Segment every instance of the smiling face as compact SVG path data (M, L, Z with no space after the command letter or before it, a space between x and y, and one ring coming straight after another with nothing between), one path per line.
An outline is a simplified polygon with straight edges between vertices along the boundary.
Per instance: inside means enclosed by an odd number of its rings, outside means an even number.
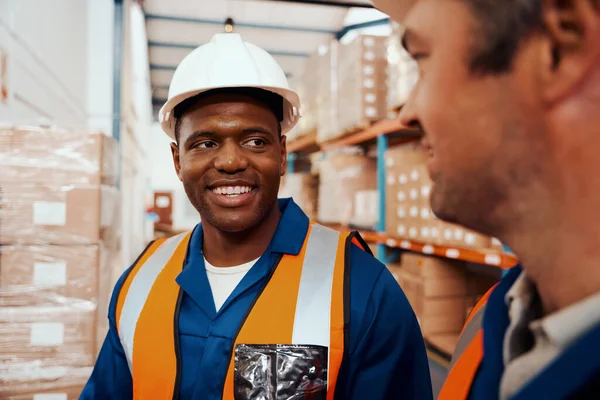
M403 42L408 51L418 63L420 74L419 80L410 98L401 111L400 120L406 125L420 126L425 133L424 144L430 155L428 166L433 183L430 206L438 217L490 234L496 234L529 204L523 194L535 186L544 163L545 148L548 144L543 132L540 103L536 97L538 92L533 74L540 52L532 51L537 45L534 40L524 40L512 61L512 65L504 71L483 72L475 70L472 63L474 50L480 37L481 27L476 15L465 1L447 0L419 0L403 22L406 30Z
M171 145L176 170L189 199L200 214L203 223L209 224L219 230L229 232L239 232L251 229L261 224L276 206L281 176L285 173L286 159L286 147L285 136L280 135L279 123L273 111L265 104L245 94L221 93L201 98L186 110L178 124L179 145Z

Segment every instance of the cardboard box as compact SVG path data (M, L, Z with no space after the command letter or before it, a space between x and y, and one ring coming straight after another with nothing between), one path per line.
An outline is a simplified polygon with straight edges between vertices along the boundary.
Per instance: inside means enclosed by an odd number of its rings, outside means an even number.
M0 247L0 307L16 306L89 303L96 304L98 300L101 277L110 274L106 261L106 250L100 245L79 246L25 245L7 245Z
M354 215L351 221L350 221L353 226L357 226L372 230L376 230L379 219L379 192L376 190L360 190L355 192L354 203Z
M0 182L57 184L64 185L72 184L105 185L115 186L118 175L118 145L115 140L101 133L90 133L83 131L75 131L52 128L28 127L16 127L7 129L0 129L0 144L3 156L0 160L0 167L2 171Z
M68 387L57 387L50 389L37 391L26 393L9 393L5 396L0 397L0 399L7 400L78 400L84 388L85 384L81 384L83 385Z
M37 361L30 362L13 362L0 364L0 399L23 400L36 399L45 399L37 394L57 394L56 399L77 399L92 372L93 366L75 367L51 362Z
M291 173L285 175L282 180L279 193L279 198L292 197L294 200L312 221L317 218L318 202L318 177L310 173Z
M444 279L448 278L453 279L467 279L465 262L447 259L410 253L407 252L402 254L402 264L406 272L416 277L435 279Z
M377 189L376 168L376 160L361 154L328 153L327 159L321 163L320 172L319 203L319 221L327 223L338 223L347 225L351 222L355 212L355 192Z
M491 247L491 241L490 237L471 230L466 230L464 237L464 243L465 247L476 249L483 249Z
M96 244L102 240L110 248L117 247L120 222L119 214L120 196L116 189L106 186L57 186L41 184L5 184L0 187L3 195L0 201L0 244L42 244L81 245Z
M41 306L37 307L0 307L0 364L15 363L29 363L43 361L56 365L73 366L88 366L93 364L96 351L95 311L96 307Z

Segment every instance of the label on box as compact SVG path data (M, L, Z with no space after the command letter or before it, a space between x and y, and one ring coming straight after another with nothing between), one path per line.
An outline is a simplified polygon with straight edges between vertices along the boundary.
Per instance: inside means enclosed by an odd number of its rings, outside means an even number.
M366 65L363 69L363 73L366 75L373 75L375 71L375 68L371 65Z
M412 181L418 181L420 177L420 174L418 170L417 169L413 169L411 173L410 177Z
M471 233L467 233L465 236L465 243L470 244L468 245L473 245L475 242L475 235Z
M387 185L391 185L390 186L394 184L395 180L393 174L389 174L386 181Z
M444 239L448 241L451 241L453 238L453 233L451 229L445 229L444 232Z
M397 228L397 232L399 236L406 236L407 233L407 229L405 225L399 225Z
M397 196L398 201L400 201L402 202L406 200L406 193L403 191L398 191Z
M430 216L430 210L427 208L422 208L421 211L421 218L425 220L428 220Z
M33 396L33 400L67 400L68 398L67 394L65 393L49 393L45 394L36 394Z
M394 164L394 159L390 157L386 158L386 166L388 167L392 167Z
M368 89L374 88L375 84L375 81L372 79L365 79L363 82L363 87L366 88L370 88Z
M461 229L455 229L454 232L454 239L458 241L462 241L464 238L464 231Z
M437 228L431 228L431 237L435 239L440 237L440 230Z
M377 115L377 111L376 108L372 107L367 107L365 110L365 114L367 117L371 117L371 118L376 116Z
M419 208L415 206L413 206L412 208L411 206L409 213L412 218L417 218L419 215Z
M42 262L38 262L34 263L33 280L33 284L37 286L64 286L67 282L67 263L63 261L61 262L48 263Z
M400 218L406 218L407 214L405 207L398 207L397 212L397 216Z
M364 53L364 59L368 61L373 61L375 58L375 53L371 51L368 51Z
M375 41L374 38L370 37L365 37L363 40L363 44L367 47L371 47L375 45Z
M372 104L376 102L377 98L376 94L368 93L365 95L365 101L370 104Z
M34 323L31 325L30 336L30 344L36 346L53 346L62 345L64 342L64 323Z
M421 193L423 197L428 198L430 195L431 190L431 186L427 185L429 186L423 186L421 190Z
M421 230L421 237L428 239L430 236L430 229L427 227L422 227Z
M409 230L409 237L412 238L416 238L418 235L418 231L416 227L411 227Z
M33 222L35 225L58 226L64 226L66 223L66 202L56 202L38 201L33 203Z
M399 182L400 184L404 184L408 183L408 176L405 174L400 174L399 177Z
M415 200L419 199L418 198L418 190L416 188L412 188L414 189L411 189L409 195L410 195L410 199Z

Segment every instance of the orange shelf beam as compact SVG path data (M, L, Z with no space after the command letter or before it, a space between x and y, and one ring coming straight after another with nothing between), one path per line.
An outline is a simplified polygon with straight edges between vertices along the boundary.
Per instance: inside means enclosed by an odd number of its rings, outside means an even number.
M446 246L430 244L403 238L392 237L386 234L368 231L359 231L365 241L373 243L384 244L391 248L396 248L427 255L436 256L450 259L454 259L497 267L503 269L508 269L513 267L518 263L518 259L512 254L490 250L482 250L468 249L455 246ZM345 231L350 229L349 228L337 225L328 225L333 229Z
M317 150L318 148L316 141L316 132L312 132L302 136L294 140L287 143L287 150L289 153L302 151L303 150L313 147Z
M376 123L364 130L346 136L339 139L335 139L329 142L322 143L321 146L324 150L360 144L373 139L379 136L398 132L410 129L400 123L399 120L383 120Z

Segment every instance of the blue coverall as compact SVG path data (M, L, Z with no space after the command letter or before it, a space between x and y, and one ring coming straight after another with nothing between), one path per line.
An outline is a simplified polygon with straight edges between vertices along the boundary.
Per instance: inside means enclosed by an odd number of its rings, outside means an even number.
M372 400L394 399L413 400L428 400L432 398L430 375L424 344L416 317L404 294L386 267L366 252L353 245L350 257L350 304L351 308L347 363L342 368L338 381L343 399ZM279 254L298 254L304 242L310 220L291 199L280 199L279 204L282 214L277 230L266 252L249 271L217 313L204 264L201 225L197 226L192 235L184 268L177 280L184 294L179 321L180 343L182 361L180 399L221 400L233 340L238 328ZM108 318L110 327L92 375L81 396L82 399L132 399L132 378L116 328L115 319L116 298L128 272L117 282L111 301Z

